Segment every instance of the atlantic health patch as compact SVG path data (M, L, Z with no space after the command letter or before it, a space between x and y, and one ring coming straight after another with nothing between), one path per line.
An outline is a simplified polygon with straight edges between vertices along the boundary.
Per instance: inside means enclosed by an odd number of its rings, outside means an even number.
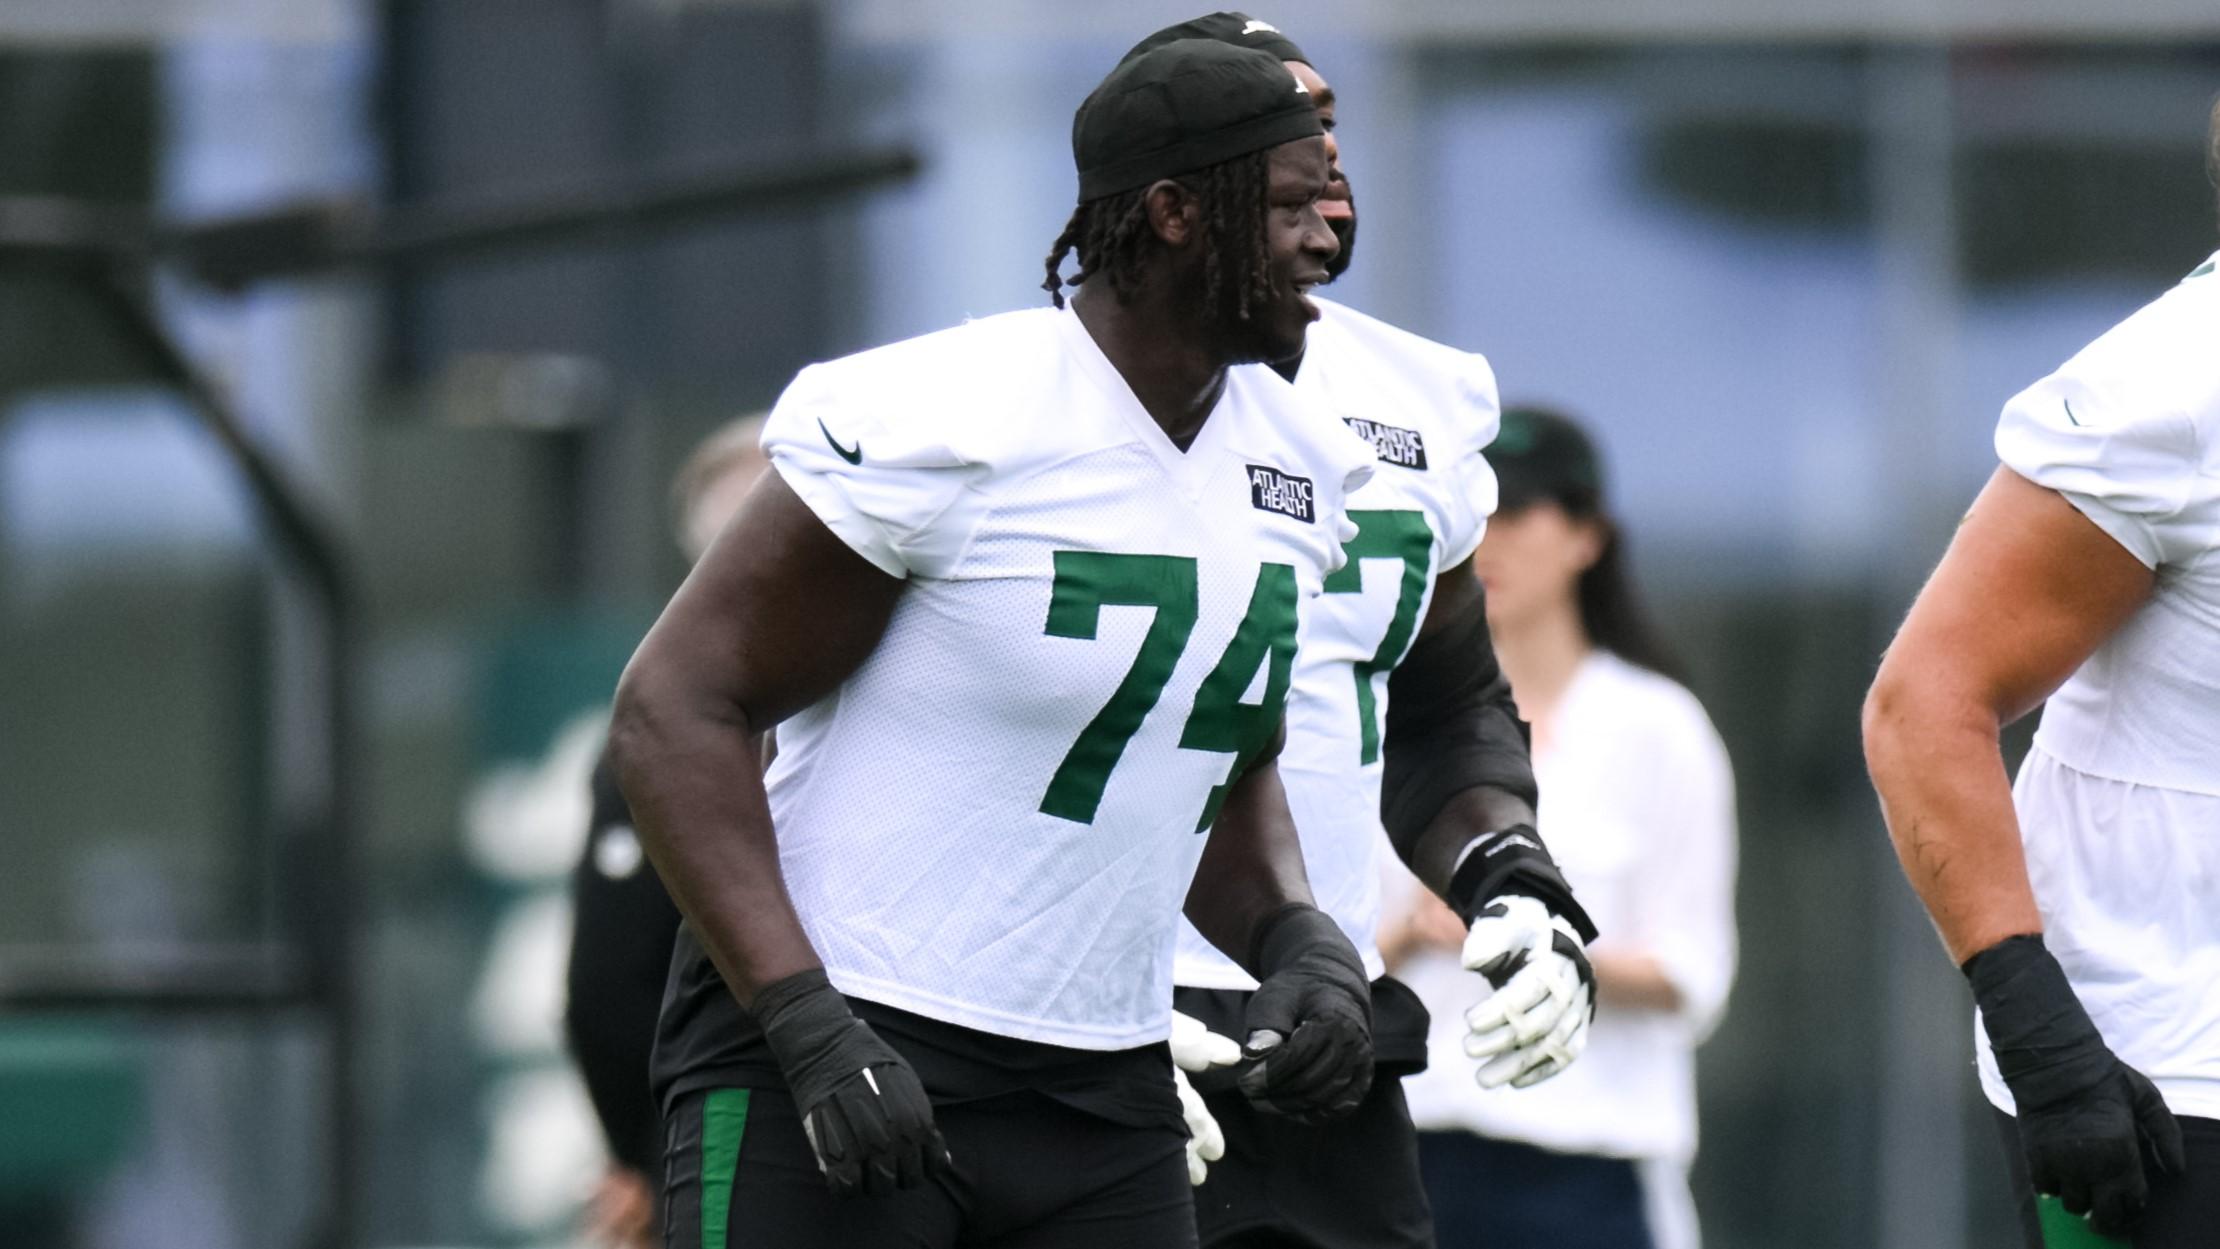
M1271 467L1252 464L1247 466L1251 485L1253 506L1261 510L1276 512L1307 523L1315 522L1314 485L1311 479L1288 474Z
M1357 417L1346 417L1345 422L1354 433L1372 444L1379 461L1421 471L1428 469L1428 464L1423 439L1419 431L1383 424Z

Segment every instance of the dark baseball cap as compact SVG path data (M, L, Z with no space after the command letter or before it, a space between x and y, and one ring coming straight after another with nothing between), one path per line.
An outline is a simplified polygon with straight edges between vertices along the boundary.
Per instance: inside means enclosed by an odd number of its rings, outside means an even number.
M1312 98L1274 53L1203 39L1178 39L1121 62L1081 105L1074 117L1072 143L1083 203L1286 143L1324 134Z
M1552 501L1577 514L1593 513L1601 506L1603 483L1598 455L1592 440L1578 424L1564 414L1548 408L1521 405L1503 409L1497 438L1484 451L1498 481L1498 511L1507 513L1541 501Z
M1146 37L1126 53L1123 60L1128 60L1181 39L1204 39L1268 52L1280 60L1312 64L1296 44L1271 24L1238 11L1222 11L1166 27Z

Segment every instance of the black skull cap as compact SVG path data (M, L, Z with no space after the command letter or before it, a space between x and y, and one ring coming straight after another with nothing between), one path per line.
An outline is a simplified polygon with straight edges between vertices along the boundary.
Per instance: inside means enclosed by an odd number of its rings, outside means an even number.
M1074 114L1072 142L1082 204L1285 143L1324 134L1311 96L1274 53L1205 39L1178 39L1119 63Z
M1221 11L1166 27L1146 37L1126 53L1123 59L1128 60L1180 39L1200 38L1269 52L1281 60L1313 64L1297 45L1272 24L1238 11Z

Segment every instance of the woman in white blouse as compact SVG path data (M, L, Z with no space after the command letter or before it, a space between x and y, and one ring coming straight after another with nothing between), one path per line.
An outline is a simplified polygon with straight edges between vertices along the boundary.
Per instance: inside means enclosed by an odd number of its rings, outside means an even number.
M1606 512L1596 450L1576 424L1552 411L1512 407L1489 454L1502 496L1473 564L1487 588L1490 631L1523 715L1533 725L1540 828L1603 935L1590 949L1600 1000L1586 1056L1551 1081L1523 1090L1482 1090L1459 1046L1474 988L1456 955L1462 927L1425 892L1396 881L1381 941L1392 970L1421 994L1433 1015L1429 1069L1405 1081L1442 1249L1687 1249L1698 1242L1685 1174L1696 1147L1694 1051L1721 1014L1734 970L1735 821L1731 774L1724 746L1695 698L1677 682L1634 602L1617 528Z
M2220 1241L2220 497L2220 256L2216 256L2006 404L1994 440L2001 463L1971 508L1884 660L1865 708L1865 750L1901 863L1974 992L1981 1084L1996 1111L2028 1246L2067 1243L2075 1216L2142 1249L2208 1248ZM2007 781L1997 732L2041 704L2041 724L2015 780Z

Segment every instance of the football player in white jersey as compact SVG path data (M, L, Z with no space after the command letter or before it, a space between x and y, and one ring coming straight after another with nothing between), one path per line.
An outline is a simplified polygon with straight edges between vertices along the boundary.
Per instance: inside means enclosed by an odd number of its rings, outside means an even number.
M1219 1074L1195 1075L1223 1138L1223 1160L1197 1157L1197 1212L1204 1245L1430 1246L1433 1242L1415 1140L1398 1077L1425 1066L1428 1015L1413 993L1386 975L1376 944L1380 882L1373 856L1385 833L1416 874L1452 905L1469 928L1463 962L1475 971L1467 1046L1482 1084L1531 1084L1558 1072L1582 1050L1593 1007L1592 974L1582 949L1595 932L1533 829L1535 793L1526 737L1488 638L1480 584L1467 565L1495 501L1495 480L1481 453L1497 432L1497 389L1486 361L1321 299L1322 318L1281 371L1376 447L1379 470L1349 501L1359 531L1304 627L1280 766L1317 900L1360 949L1374 988L1374 1039L1381 1075L1353 1116L1323 1128L1260 1112ZM1342 245L1331 272L1345 269L1355 237L1356 208L1338 166L1334 91L1295 44L1267 21L1224 11L1164 29L1136 46L1130 57L1175 39L1205 37L1278 55L1311 93L1335 157L1335 188L1325 207ZM1256 980L1187 927L1175 971L1178 1010L1224 1033L1239 1028Z
M2220 279L2218 255L2006 404L1994 439L2001 464L1967 515L1884 659L1865 708L1865 751L1901 863L1974 991L1981 1085L2000 1115L2027 1246L2085 1242L2052 1225L2077 1217L2142 1249L2213 1246L2220 1230ZM2042 705L2042 721L2015 781L2006 780L1998 729Z
M1073 124L1081 203L1061 241L1078 249L1077 295L1054 308L1006 314L803 370L773 409L763 440L774 467L667 607L625 672L612 719L612 751L643 842L688 920L674 955L653 1066L666 1117L666 1238L672 1246L981 1246L1076 1249L1194 1244L1184 1128L1167 1058L1174 924L1183 901L1263 984L1243 1022L1250 1093L1293 1114L1327 1114L1361 1101L1372 1070L1363 961L1312 899L1275 763L1302 606L1342 562L1347 494L1373 472L1372 449L1268 369L1228 367L1298 350L1337 244L1318 207L1329 178L1322 127L1295 79L1269 54L1190 40L1120 65L1083 104ZM776 724L779 753L759 778L748 743Z

